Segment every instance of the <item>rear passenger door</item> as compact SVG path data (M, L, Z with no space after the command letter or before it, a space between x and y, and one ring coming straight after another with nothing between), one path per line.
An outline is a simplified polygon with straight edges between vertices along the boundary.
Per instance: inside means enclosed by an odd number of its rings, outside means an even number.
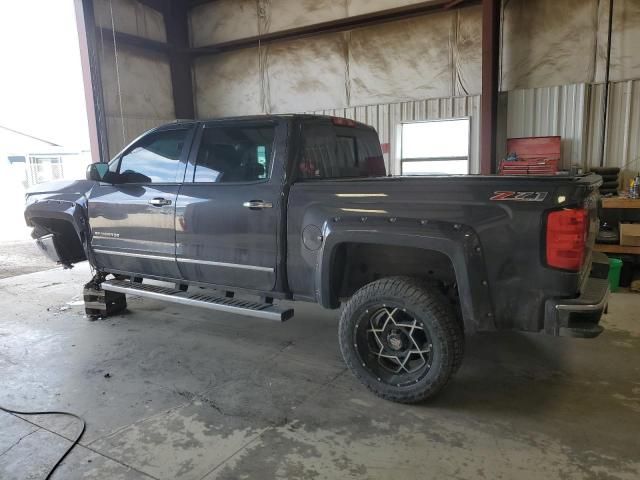
M274 169L277 144L282 143L286 125L273 122L238 121L234 122L211 122L203 125L196 138L197 149L192 153L184 184L179 192L176 208L176 250L178 266L184 279L223 286L268 291L274 288L278 258L278 240L283 172L281 168ZM285 152L278 151L278 156Z

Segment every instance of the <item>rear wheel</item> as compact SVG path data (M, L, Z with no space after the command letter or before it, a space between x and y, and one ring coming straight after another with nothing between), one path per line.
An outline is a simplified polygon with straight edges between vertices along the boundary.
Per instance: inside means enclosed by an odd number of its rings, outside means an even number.
M437 289L418 280L406 277L390 277L373 282L358 290L348 303L340 319L339 332L340 347L346 363L357 378L375 393L385 399L405 403L414 403L422 401L438 393L446 384L458 368L463 358L464 335L456 316L448 301Z

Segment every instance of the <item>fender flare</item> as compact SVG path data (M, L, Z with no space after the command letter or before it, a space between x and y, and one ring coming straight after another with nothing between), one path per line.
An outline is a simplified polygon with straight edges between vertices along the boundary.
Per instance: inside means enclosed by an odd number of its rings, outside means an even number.
M438 252L447 256L453 265L460 299L461 310L466 332L473 333L479 330L495 330L493 306L490 295L484 258L479 238L473 229L467 226L445 222L412 222L409 226L404 221L402 225L388 223L382 229L380 224L368 225L360 220L350 219L334 219L323 224L323 245L318 253L315 269L315 295L318 302L325 308L338 308L339 301L331 285L332 271L338 246L345 243L357 243L419 248Z

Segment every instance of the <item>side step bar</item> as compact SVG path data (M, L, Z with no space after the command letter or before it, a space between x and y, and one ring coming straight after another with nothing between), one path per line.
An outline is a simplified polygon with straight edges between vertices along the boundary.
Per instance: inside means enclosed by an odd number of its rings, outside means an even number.
M101 283L102 290L134 295L197 307L201 307L219 311L255 317L277 321L285 321L293 316L293 309L283 309L268 303L261 303L232 298L220 297L208 294L190 293L171 288L119 280L106 280Z

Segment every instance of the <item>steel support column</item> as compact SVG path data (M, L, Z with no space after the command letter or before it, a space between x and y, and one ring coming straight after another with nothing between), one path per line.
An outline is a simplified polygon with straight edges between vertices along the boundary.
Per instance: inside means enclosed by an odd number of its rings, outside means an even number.
M83 79L91 154L93 162L108 161L109 159L106 121L99 61L96 46L96 27L92 0L74 0L77 27L79 39L80 55L83 74Z
M171 48L169 52L170 68L175 115L176 119L191 119L195 118L192 76L192 64L190 55L187 53L190 46L189 41L188 10L188 3L181 1L172 1L168 0L163 13L167 38L167 42Z
M485 174L496 173L496 139L499 79L499 56L500 14L501 0L483 0L482 41L482 79L481 112L480 153L480 173Z

